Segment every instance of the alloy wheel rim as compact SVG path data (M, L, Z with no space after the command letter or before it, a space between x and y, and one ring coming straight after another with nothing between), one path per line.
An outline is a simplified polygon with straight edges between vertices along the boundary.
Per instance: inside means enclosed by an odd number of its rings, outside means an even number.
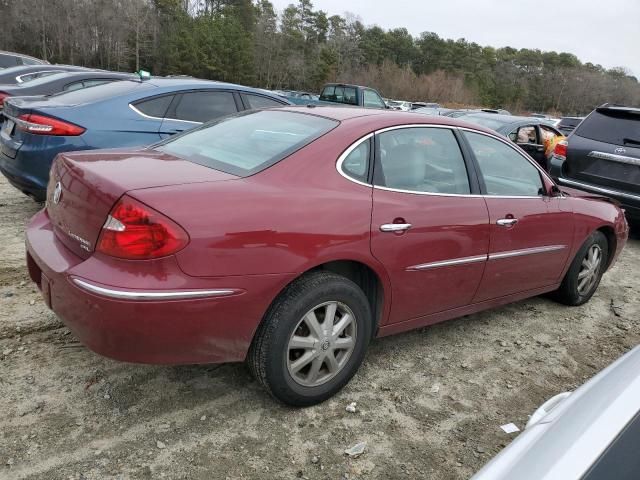
M598 280L602 261L602 248L596 244L590 247L582 262L578 277L578 293L581 295L585 295L589 293Z
M345 304L335 301L320 304L311 309L301 318L289 339L287 346L286 358L288 371L294 381L299 384L306 387L317 387L334 378L346 365L356 345L357 327L356 319L352 311Z

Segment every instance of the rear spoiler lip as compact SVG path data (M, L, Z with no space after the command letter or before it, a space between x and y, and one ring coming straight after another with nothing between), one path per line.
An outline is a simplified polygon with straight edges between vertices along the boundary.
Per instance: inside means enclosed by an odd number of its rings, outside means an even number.
M600 113L611 112L618 112L627 113L635 115L640 115L640 108L628 107L624 106L612 105L603 105L595 109Z

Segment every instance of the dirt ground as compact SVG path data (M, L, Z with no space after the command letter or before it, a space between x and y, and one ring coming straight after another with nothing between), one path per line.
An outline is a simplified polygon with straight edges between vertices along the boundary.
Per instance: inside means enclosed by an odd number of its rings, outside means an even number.
M546 398L575 387L640 342L640 239L632 239L615 268L607 274L594 298L584 307L567 308L544 298L535 298L506 307L373 342L363 366L352 382L338 395L320 406L298 410L283 407L266 395L251 378L243 365L165 367L125 364L102 358L82 347L42 301L24 266L23 226L39 207L0 179L0 479L296 479L387 479L394 478L467 479L514 438L498 427L512 421L523 429L528 417ZM344 449L367 441L366 453L355 459L346 457ZM345 406L357 401L357 413L346 412Z

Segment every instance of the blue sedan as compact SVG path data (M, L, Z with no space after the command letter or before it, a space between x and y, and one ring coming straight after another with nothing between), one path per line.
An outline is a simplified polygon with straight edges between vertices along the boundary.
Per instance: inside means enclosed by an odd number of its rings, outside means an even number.
M285 99L261 90L231 84L187 78L154 78L146 81L128 80L45 97L19 97L6 100L4 111L5 119L0 132L0 170L15 187L38 201L44 201L50 166L55 156L60 152L81 150L138 146L151 144L205 122L244 110L282 106L288 103Z

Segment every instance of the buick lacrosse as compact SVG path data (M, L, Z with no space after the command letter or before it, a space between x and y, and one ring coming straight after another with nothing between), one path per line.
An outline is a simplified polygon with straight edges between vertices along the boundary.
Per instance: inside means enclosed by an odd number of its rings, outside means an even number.
M27 260L31 278L39 287L46 302L82 342L97 353L123 361L164 364L232 362L246 361L258 381L276 398L290 405L303 406L322 402L346 385L361 364L371 339L421 327L545 293L570 306L587 302L626 243L628 228L622 209L606 198L559 186L518 146L488 130L445 117L352 108L288 107L280 109L250 111L219 120L146 148L59 153L52 167L45 208L32 219L27 231Z

